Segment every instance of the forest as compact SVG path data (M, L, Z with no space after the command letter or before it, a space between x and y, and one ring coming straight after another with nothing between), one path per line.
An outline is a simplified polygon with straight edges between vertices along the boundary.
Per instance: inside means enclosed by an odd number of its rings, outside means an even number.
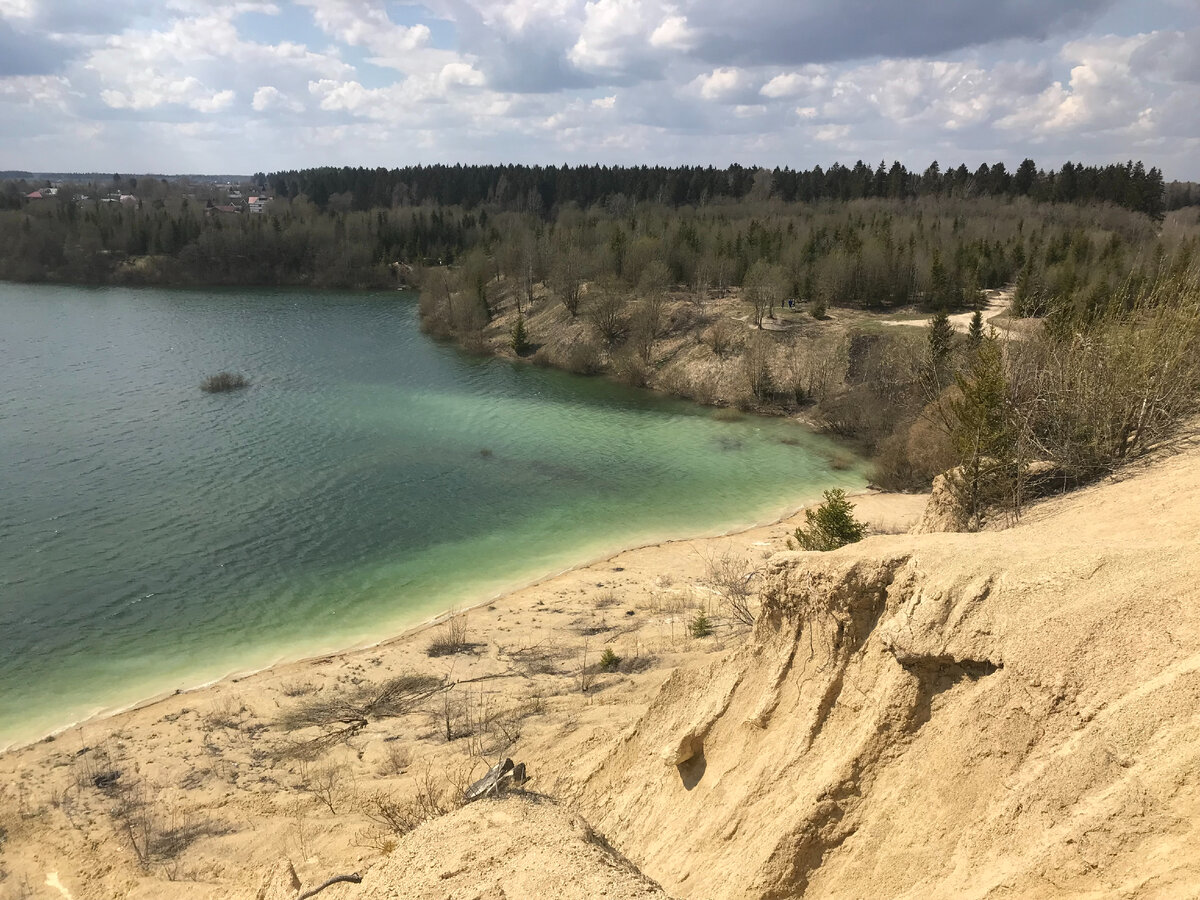
M1049 172L1027 159L1011 174L1002 163L942 170L934 163L918 175L897 162L802 171L743 168L433 166L386 170L324 168L256 175L237 191L238 201L215 183L113 175L111 182L63 183L54 195L30 199L41 185L24 178L0 183L0 278L19 281L204 285L310 285L322 287L386 287L405 280L404 272L427 265L454 264L472 251L493 257L520 232L534 233L540 244L609 243L612 275L633 284L648 253L663 259L676 283L695 280L694 259L706 259L701 275L720 285L738 285L758 258L785 265L793 275L794 290L835 303L851 300L884 305L915 300L931 279L934 303L955 305L961 290L1006 280L1024 265L1037 233L1052 267L1065 230L1093 218L1079 211L1095 206L1097 223L1116 242L1104 257L1108 262L1141 242L1176 202L1192 200L1192 185L1164 185L1160 170L1132 162L1102 166L1065 165ZM249 213L241 199L255 193L271 198L260 214ZM979 229L994 208L1005 227ZM1076 234L1075 261L1087 262Z
M1041 170L1028 158L1011 174L1002 162L969 170L964 164L944 172L935 161L919 175L898 162L881 162L874 169L860 160L851 168L836 163L824 171L819 165L810 170L694 167L636 167L422 166L397 169L322 168L255 176L281 197L307 196L323 207L333 195L351 196L351 208L362 210L381 206L428 203L471 208L484 203L506 210L546 214L567 203L586 209L620 195L631 202L652 202L673 207L702 204L714 200L775 199L788 202L846 201L869 198L905 199L919 197L1028 197L1039 202L1105 202L1160 218L1167 206L1162 172L1138 162L1091 167L1067 163L1059 170Z

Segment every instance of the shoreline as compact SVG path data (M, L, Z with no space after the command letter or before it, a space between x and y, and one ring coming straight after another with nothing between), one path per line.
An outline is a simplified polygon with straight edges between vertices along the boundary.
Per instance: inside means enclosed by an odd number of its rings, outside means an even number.
M814 497L802 502L788 502L780 512L744 525L737 525L718 532L703 531L695 535L654 538L600 553L576 563L510 585L476 600L425 616L382 637L329 650L291 656L286 653L266 665L230 671L189 686L162 690L121 705L106 707L93 713L27 739L19 738L0 747L0 756L50 742L71 731L149 709L172 698L190 696L224 685L238 684L248 679L269 675L273 671L347 657L402 643L459 615L465 615L584 570L611 562L623 555L651 549L664 550L678 544L699 541L713 541L745 535L756 530L775 527L796 519L819 498ZM925 497L880 490L868 485L846 495L853 500L868 497Z
M8 828L7 863L12 877L41 885L53 871L74 897L101 893L144 900L163 896L167 880L188 883L187 900L251 899L269 867L288 857L305 885L321 883L334 871L364 871L393 845L368 815L375 797L409 798L431 783L440 796L457 795L499 756L528 761L539 793L568 797L581 766L592 765L614 737L633 725L674 673L713 662L745 645L751 631L732 616L710 578L714 565L734 560L734 577L761 569L803 520L803 506L747 528L715 530L704 537L673 537L597 556L495 596L482 595L449 626L447 610L370 644L235 673L187 690L144 698L124 709L90 717L47 737L0 752L0 827ZM413 675L439 684L435 694L396 714L374 719L309 758L297 752L314 737L314 729L289 724L289 716L315 703L353 698ZM856 516L876 534L902 534L920 517L927 496L868 491L855 493ZM141 864L124 827L122 798L136 800L149 816L139 828L178 829L189 838L160 863ZM432 646L453 639L453 628L462 627L461 642L451 651ZM693 631L699 615L711 622L702 636Z

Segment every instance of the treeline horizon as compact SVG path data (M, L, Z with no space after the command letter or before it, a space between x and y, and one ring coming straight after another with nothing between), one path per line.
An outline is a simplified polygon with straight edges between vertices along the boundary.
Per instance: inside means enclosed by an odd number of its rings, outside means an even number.
M1165 196L1159 169L1136 163L1042 171L1029 159L1011 174L1001 165L942 171L935 163L918 176L898 163L797 171L741 168L443 166L378 169L327 168L258 175L245 187L271 185L274 196L263 213L231 215L214 186L116 174L103 185L62 185L56 196L27 200L24 182L0 182L0 278L18 281L192 285L308 285L333 288L374 288L414 282L412 270L441 265L512 269L519 256L525 276L544 280L569 259L582 280L612 280L632 290L649 261L661 261L674 284L739 287L756 261L779 267L790 294L834 304L857 303L871 309L917 302L930 309L968 306L976 292L1023 277L1020 300L1031 314L1061 297L1093 306L1112 292L1124 271L1145 271L1153 253L1172 252L1181 237L1177 211L1164 221ZM119 188L128 202L104 202L103 186Z
M1066 162L1061 168L1045 170L1028 157L1011 173L1002 161L971 170L964 164L943 171L936 160L919 174L898 161L871 166L860 160L850 167L839 163L807 169L744 167L735 163L723 169L695 166L633 166L421 165L396 168L322 167L257 174L251 179L281 197L305 196L323 209L333 199L349 197L348 208L359 211L379 207L433 204L471 209L480 206L545 215L568 203L587 209L615 197L674 206L693 206L719 200L775 199L787 202L847 201L861 199L1024 197L1047 203L1108 203L1158 219L1168 210L1200 202L1200 187L1189 182L1174 182L1170 192L1161 171L1140 161L1091 166Z
M723 200L776 199L786 202L842 201L875 198L902 199L928 196L973 197L1028 197L1038 202L1106 202L1158 218L1165 212L1200 203L1200 182L1165 180L1160 169L1134 160L1092 166L1067 161L1059 168L1044 169L1028 157L1011 172L1004 162L943 168L937 160L919 172L897 161L872 166L859 159L851 167L840 162L808 169L748 166L624 166L620 165L432 164L389 168L320 166L245 175L130 173L37 173L13 170L0 173L0 182L11 188L0 199L0 208L18 208L17 188L35 189L52 180L93 189L148 179L173 184L231 182L266 190L285 198L305 196L324 211L331 200L348 197L353 210L429 204L466 207L493 206L499 210L551 214L558 205L573 204L587 209L614 197L679 206Z

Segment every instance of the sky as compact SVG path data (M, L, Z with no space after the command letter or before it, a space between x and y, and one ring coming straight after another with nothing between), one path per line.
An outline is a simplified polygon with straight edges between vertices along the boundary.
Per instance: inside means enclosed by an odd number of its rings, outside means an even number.
M245 174L321 165L399 166L422 163L673 164L789 166L900 160L911 168L1003 161L1013 167L1028 155L1045 167L1142 159L1172 179L1200 180L1200 0L500 0L159 0L0 0L0 170Z

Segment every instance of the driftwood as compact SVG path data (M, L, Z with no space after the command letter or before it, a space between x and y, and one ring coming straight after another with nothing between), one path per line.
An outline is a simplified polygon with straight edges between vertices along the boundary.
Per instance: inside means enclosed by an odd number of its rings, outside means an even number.
M362 880L362 875L355 873L335 876L318 886L302 893L297 896L296 900L306 900L317 895L325 889L337 883L348 883L359 884Z
M506 759L492 767L482 778L470 785L464 793L464 802L471 802L489 794L498 794L501 784L506 781L510 781L516 784L523 784L527 779L525 763L515 765L510 757Z

